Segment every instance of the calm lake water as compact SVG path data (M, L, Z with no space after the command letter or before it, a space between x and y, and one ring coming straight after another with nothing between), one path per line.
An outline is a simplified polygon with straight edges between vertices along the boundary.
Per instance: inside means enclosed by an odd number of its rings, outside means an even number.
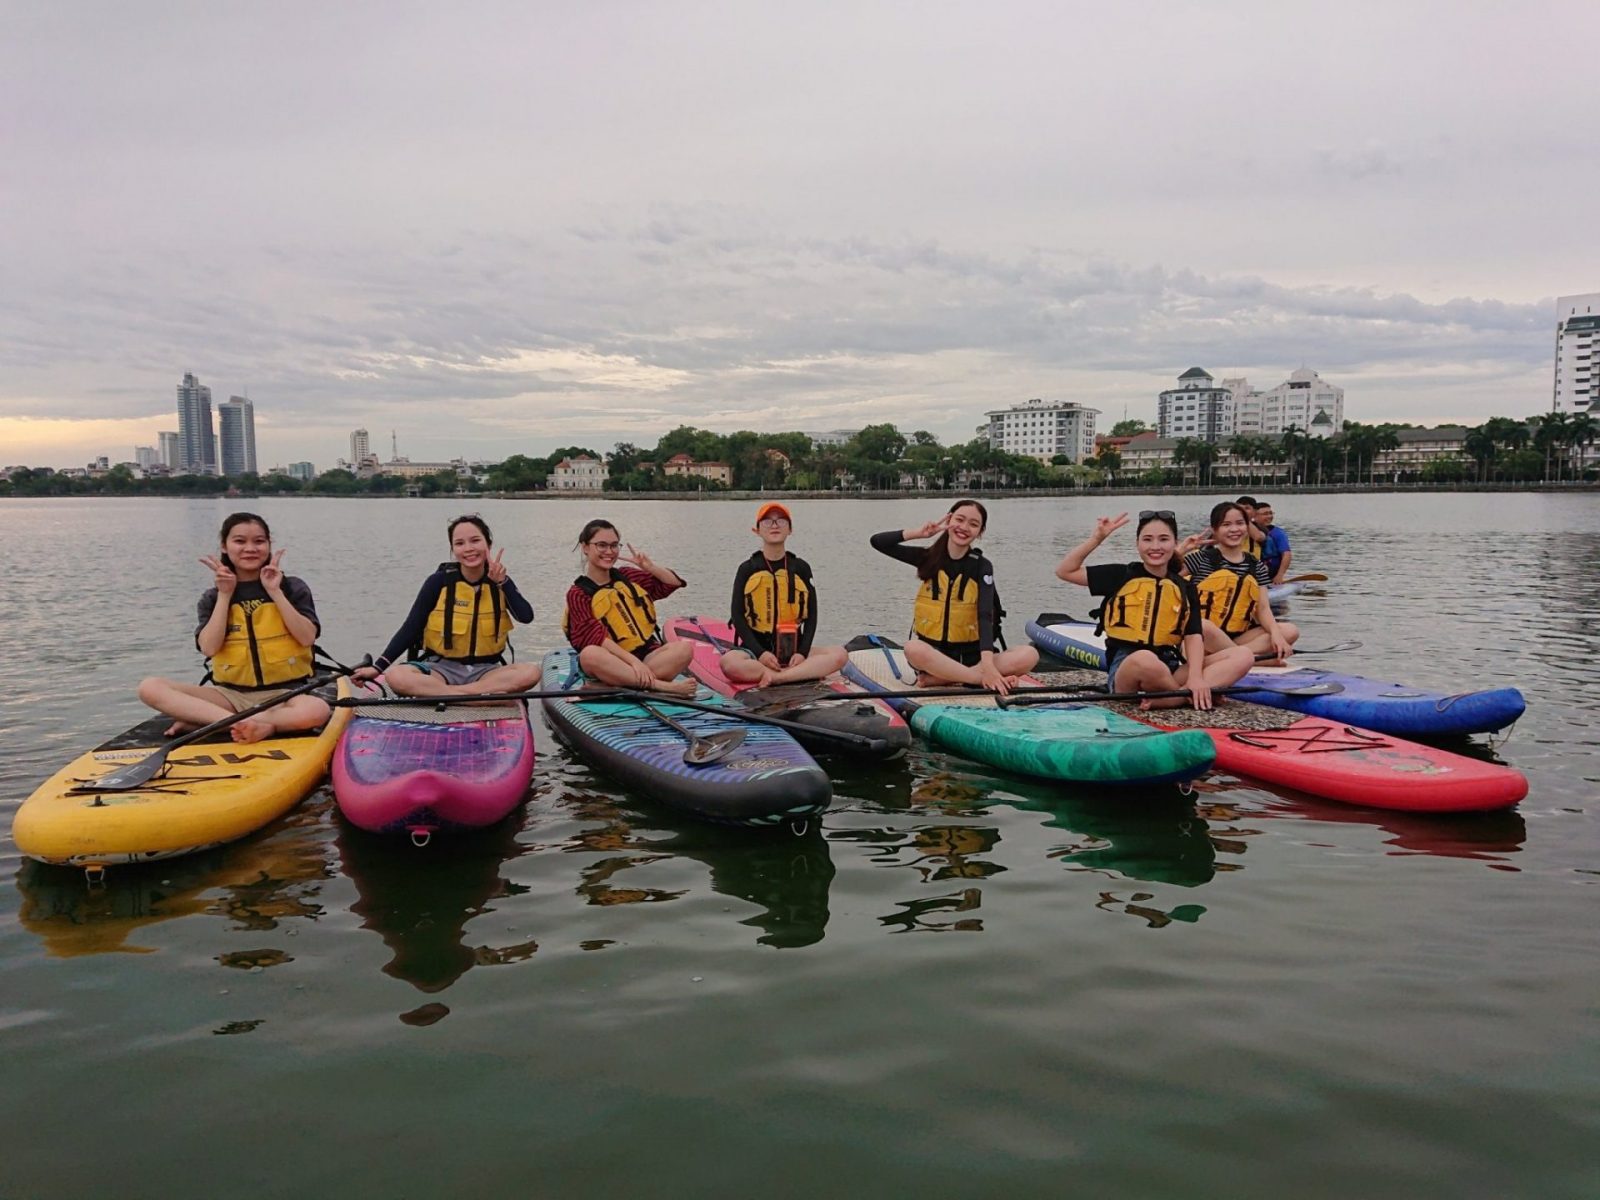
M198 673L191 623L226 501L101 500L0 502L0 1196L751 1196L1594 1196L1600 1193L1600 832L1597 828L1600 499L1579 495L1286 496L1277 507L1301 568L1334 580L1291 610L1309 645L1360 638L1338 667L1442 688L1517 684L1530 710L1496 754L1529 775L1532 794L1513 814L1423 819L1310 802L1215 773L1192 798L1063 792L917 748L903 763L833 767L835 806L809 836L731 831L683 821L615 788L539 732L539 767L527 809L497 831L420 850L343 826L324 788L281 823L233 847L145 869L120 868L92 892L78 873L24 864L8 839L14 805L79 750L141 718L133 688L144 673ZM347 660L382 647L445 546L454 501L260 500L290 570L312 584L329 648ZM664 611L724 613L735 564L755 547L750 503L489 501L480 506L539 619L515 637L524 659L554 645L580 524L600 514L691 583ZM793 547L817 569L825 638L907 626L914 576L866 547L872 531L921 523L943 511L938 501L798 502ZM1084 592L1053 581L1053 562L1091 528L1100 500L998 500L984 545L996 562L1013 642L1037 610L1084 611ZM1187 529L1208 506L1186 496L1175 504Z

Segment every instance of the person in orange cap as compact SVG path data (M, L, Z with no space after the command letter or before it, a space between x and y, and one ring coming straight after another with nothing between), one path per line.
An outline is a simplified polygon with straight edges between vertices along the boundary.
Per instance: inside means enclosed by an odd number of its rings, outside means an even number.
M734 580L730 622L735 632L735 647L721 656L721 669L730 680L762 687L822 678L842 668L847 656L843 646L813 647L818 618L817 595L810 564L789 552L786 544L792 530L792 516L786 505L769 501L759 506L753 531L761 538L761 547L740 565Z

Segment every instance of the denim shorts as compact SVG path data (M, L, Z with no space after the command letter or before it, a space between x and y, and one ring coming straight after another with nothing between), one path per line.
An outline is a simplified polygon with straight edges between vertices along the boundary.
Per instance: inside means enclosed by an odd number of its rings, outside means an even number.
M1107 681L1114 687L1117 672L1121 664L1132 654L1140 650L1148 650L1156 655L1168 669L1174 673L1186 664L1179 646L1122 646L1113 651L1108 652L1107 671Z

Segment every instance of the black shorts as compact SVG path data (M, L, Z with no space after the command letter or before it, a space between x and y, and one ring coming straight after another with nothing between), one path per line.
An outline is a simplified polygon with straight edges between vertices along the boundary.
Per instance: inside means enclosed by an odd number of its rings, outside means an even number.
M654 636L631 652L636 658L642 661L650 654L664 646L664 641L658 636Z
M982 647L980 642L951 643L933 640L914 635L920 641L964 666L969 667L977 666L981 661Z

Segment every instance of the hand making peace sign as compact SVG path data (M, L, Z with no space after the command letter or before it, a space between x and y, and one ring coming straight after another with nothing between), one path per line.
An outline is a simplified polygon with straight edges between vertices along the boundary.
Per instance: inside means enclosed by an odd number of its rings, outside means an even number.
M220 597L229 597L237 587L238 579L234 572L217 558L209 555L203 555L197 560L203 565L214 572L214 584Z
M502 547L488 563L487 568L487 577L492 583L503 584L507 578L507 571L502 561L504 551Z

